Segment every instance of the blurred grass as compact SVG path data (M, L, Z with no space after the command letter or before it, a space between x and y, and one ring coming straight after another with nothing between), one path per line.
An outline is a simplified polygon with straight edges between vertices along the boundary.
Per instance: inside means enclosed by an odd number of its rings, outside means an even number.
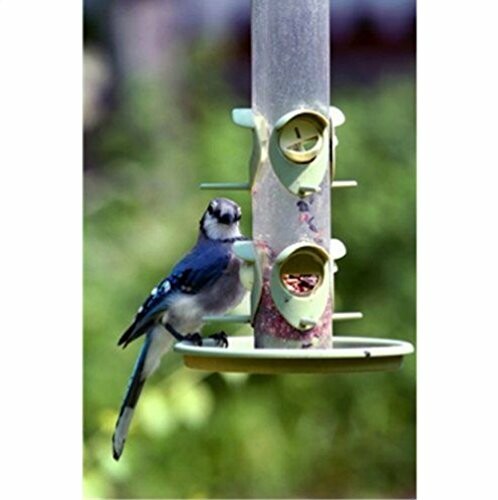
M134 344L122 352L115 343L148 292L194 242L199 217L213 193L198 191L200 181L245 180L251 144L250 134L230 123L230 109L241 104L218 81L189 87L189 116L185 116L154 82L133 81L124 91L120 108L91 141L98 166L85 174L84 406L85 410L84 448L85 490L86 497L118 498L401 498L415 495L415 356L409 357L401 371L392 373L316 376L229 376L197 373L183 368L176 354L169 354L143 392L123 458L116 464L111 457L111 436L116 415L139 345ZM336 284L338 310L362 310L365 320L337 324L337 334L415 339L415 125L413 76L389 77L368 87L336 88L334 103L346 113L347 123L339 129L337 179L358 179L359 188L333 191L333 232L348 246L348 255L340 261ZM250 235L249 197L244 192L230 195L243 206L243 230ZM229 333L243 333L245 327L234 327Z

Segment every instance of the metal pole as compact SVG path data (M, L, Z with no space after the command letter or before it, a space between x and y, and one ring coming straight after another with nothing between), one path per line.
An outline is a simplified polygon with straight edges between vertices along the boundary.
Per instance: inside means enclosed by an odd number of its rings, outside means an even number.
M255 116L265 119L269 139L268 153L262 160L252 186L253 241L264 257L262 297L253 319L256 347L327 348L331 346L333 302L332 274L328 257L331 233L330 125L326 124L320 129L320 116L329 121L330 87L330 71L329 0L252 0L252 110ZM326 162L327 166L316 183L308 186L304 180L313 167L313 148L320 152L316 161ZM282 314L289 299L294 306ZM314 126L318 127L319 142L313 135ZM282 288L287 288L292 296L282 295ZM315 265L324 267L315 276ZM297 112L299 121L293 121L293 112ZM279 266L278 280L275 276L277 261ZM317 286L308 294L307 287ZM301 179L296 189L294 179ZM306 110L308 115L298 115ZM317 307L322 309L317 317Z

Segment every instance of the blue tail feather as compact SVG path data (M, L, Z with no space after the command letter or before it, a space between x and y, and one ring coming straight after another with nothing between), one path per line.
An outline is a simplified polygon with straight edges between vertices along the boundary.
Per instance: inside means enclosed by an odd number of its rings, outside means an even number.
M113 447L113 456L115 460L119 460L124 448L125 442L135 407L137 403L146 380L146 378L143 373L146 359L151 343L151 336L148 335L137 360L131 376L129 380L124 399L122 403L112 439Z

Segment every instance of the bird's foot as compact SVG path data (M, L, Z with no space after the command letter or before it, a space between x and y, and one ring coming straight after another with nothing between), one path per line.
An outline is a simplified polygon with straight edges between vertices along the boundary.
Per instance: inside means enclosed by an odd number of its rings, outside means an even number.
M209 338L215 340L217 344L217 347L220 347L227 348L229 344L228 341L227 335L223 330L219 332L209 336Z
M184 335L183 340L186 341L190 342L195 345L200 346L204 345L203 344L203 340L202 336L198 333L191 333L193 334L188 334Z

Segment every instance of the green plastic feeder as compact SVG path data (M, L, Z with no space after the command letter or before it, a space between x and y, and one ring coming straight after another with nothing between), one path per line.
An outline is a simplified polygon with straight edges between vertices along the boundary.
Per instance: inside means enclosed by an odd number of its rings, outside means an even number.
M249 323L253 328L253 336L230 337L228 349L209 345L209 339L200 347L184 341L176 344L175 350L183 355L186 366L200 370L263 373L323 373L398 369L405 356L414 350L410 343L396 340L352 336L336 337L333 331L334 322L362 318L359 312L336 311L334 276L337 271L337 261L347 253L344 244L332 237L331 222L333 188L355 187L355 180L336 180L335 150L338 144L336 129L345 122L344 114L330 103L329 0L252 0L252 107L232 110L233 123L252 131L253 145L248 174L239 182L202 183L202 189L246 190L250 192L252 203L252 240L234 244L234 251L241 261L241 280L250 295L250 309L247 313L205 317L205 321Z

